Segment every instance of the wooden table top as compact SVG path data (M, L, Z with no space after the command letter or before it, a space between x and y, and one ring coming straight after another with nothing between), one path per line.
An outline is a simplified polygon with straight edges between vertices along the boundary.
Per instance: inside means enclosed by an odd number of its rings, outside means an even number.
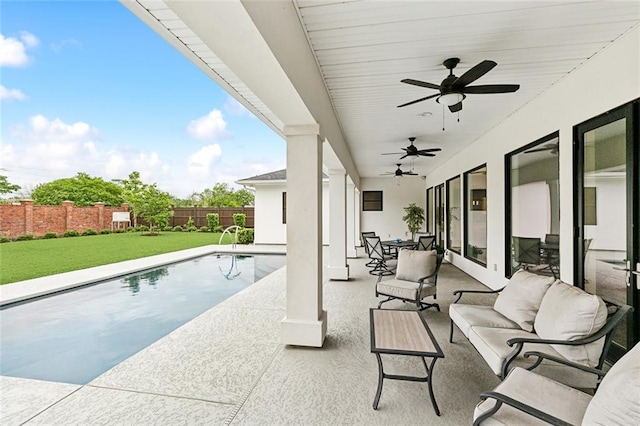
M435 357L445 357L426 322L418 311L378 309L370 308L371 332L371 352L395 354L416 355Z

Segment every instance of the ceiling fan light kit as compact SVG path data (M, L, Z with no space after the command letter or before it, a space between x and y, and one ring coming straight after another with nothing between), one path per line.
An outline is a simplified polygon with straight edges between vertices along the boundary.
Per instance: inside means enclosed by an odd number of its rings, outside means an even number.
M435 101L439 103L446 106L452 106L461 102L466 98L466 95L459 93L448 93L438 97Z

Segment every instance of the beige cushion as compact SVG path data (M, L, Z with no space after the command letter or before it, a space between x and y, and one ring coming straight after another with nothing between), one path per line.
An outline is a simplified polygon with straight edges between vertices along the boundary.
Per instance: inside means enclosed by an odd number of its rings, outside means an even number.
M468 337L470 328L474 326L520 329L518 325L501 314L497 312L490 306L459 304L451 304L449 310L449 315L451 319L458 327L464 335Z
M417 292L419 286L418 282L400 280L396 279L391 279L389 280L382 281L377 284L377 289L378 293L389 296L411 300L416 300ZM436 286L425 282L423 285L420 299L430 296L436 295Z
M515 368L509 374L506 379L493 390L574 425L580 425L582 421L584 412L591 399L587 394L521 368ZM503 403L501 408L491 417L484 421L481 425L537 425L545 423ZM495 400L490 398L477 405L474 411L474 420L495 405Z
M640 425L640 344L636 344L629 352L616 363L606 375L596 392L584 415L583 425Z
M607 322L607 307L600 297L587 293L580 289L557 280L549 289L544 296L534 323L537 334L544 339L564 340L571 341L586 337L596 332ZM555 349L567 359L585 365L593 367L597 365L604 345L604 338L586 345L573 346L554 345Z
M511 278L506 286L499 294L494 305L494 309L512 321L516 323L524 330L529 332L533 331L533 326L535 318L544 295L554 281L553 277L544 276L531 273L524 270L518 270Z
M399 252L396 271L396 279L401 280L417 282L422 278L429 276L434 273L437 262L437 253L435 250L429 251L420 251L403 249ZM433 280L429 280L429 282L433 282Z

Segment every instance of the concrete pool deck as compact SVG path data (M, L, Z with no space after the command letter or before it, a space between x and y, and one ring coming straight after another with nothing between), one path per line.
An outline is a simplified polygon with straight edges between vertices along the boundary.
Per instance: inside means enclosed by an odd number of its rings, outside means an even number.
M351 275L350 281L324 281L324 306L328 313L328 330L324 346L318 349L286 346L280 343L280 324L286 309L286 266L204 313L83 386L0 376L0 423L4 425L47 425L268 424L332 425L337 424L421 424L447 425L470 424L479 393L494 387L499 381L460 333L455 343L448 343L448 306L453 300L453 289L484 287L450 264L443 265L438 282L438 299L443 311L427 310L423 314L446 356L436 364L434 374L434 393L442 412L441 418L433 412L425 383L385 381L378 411L371 409L377 382L377 366L374 355L370 353L369 308L377 306L374 290L375 279L364 265L368 258L349 259ZM385 362L385 369L394 374L421 374L423 366L418 358L390 356ZM261 253L283 251L284 247L255 246ZM407 304L389 302L386 308L413 309ZM194 256L195 251L176 255L175 261ZM217 245L215 250L201 248L203 254L220 251ZM491 303L492 299L476 298L477 303ZM240 246L235 252L248 253L247 246ZM142 270L151 266L141 260Z

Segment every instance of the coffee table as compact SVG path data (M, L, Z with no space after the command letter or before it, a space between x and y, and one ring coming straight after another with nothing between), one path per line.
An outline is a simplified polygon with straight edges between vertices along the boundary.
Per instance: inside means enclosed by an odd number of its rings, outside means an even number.
M432 379L435 363L438 358L444 358L444 354L438 344L422 315L417 311L378 309L370 308L371 345L371 352L376 354L379 375L377 390L373 404L373 409L377 410L381 394L384 379L424 382L428 382L429 395L436 415L440 416L440 412L433 393ZM412 356L420 357L426 370L426 376L410 376L385 374L380 354ZM430 359L430 365L427 365L427 359Z

